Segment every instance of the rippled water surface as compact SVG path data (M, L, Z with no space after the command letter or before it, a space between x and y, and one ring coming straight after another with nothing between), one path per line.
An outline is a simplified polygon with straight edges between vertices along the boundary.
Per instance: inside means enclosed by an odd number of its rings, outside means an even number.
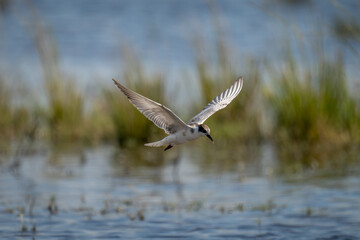
M134 50L144 64L150 71L157 70L166 75L167 80L178 81L184 77L184 70L191 72L196 65L195 61L196 51L194 40L199 38L204 40L203 44L207 52L208 58L212 58L216 51L217 36L214 27L214 20L218 19L221 24L221 32L227 41L232 53L239 59L245 60L251 57L262 59L268 57L275 62L280 60L279 52L283 51L287 41L301 40L301 44L317 49L323 38L327 54L335 52L336 57L340 51L350 73L358 77L358 57L359 45L352 45L351 52L335 37L331 27L335 19L344 15L354 17L353 21L358 21L359 2L355 0L329 1L315 0L307 1L303 4L280 4L287 1L271 1L265 0L247 1L226 0L218 1L193 1L189 0L175 1L153 0L149 3L145 0L132 1L128 0L115 0L99 1L95 0L77 1L66 0L60 1L35 0L27 4L22 1L3 1L10 3L5 12L0 12L0 66L13 81L19 78L20 73L31 85L40 85L42 81L41 64L31 32L31 8L35 9L40 19L53 36L58 52L59 63L66 74L87 86L98 86L100 82L108 82L111 78L119 76L122 66L122 48L126 47ZM237 71L241 73L245 71L239 63ZM294 54L298 53L294 47Z
M79 150L48 150L47 146L30 153L22 153L15 155L1 154L0 195L0 239L93 239L142 238L233 239L356 239L360 237L360 193L359 154L342 155L328 162L314 161L308 166L302 165L302 171L297 171L299 163L290 164L296 160L280 159L271 145L265 145L258 147L247 146L210 149L208 145L197 145L173 149L164 153L160 150L154 149L120 150L113 147Z

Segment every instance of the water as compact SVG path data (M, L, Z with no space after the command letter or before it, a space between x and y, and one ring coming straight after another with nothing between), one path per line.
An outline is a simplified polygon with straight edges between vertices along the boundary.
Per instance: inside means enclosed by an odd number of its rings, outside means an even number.
M342 160L327 158L325 164L315 160L311 167L303 166L303 170L294 172L283 170L291 167L287 161L278 157L274 148L269 143L262 146L233 146L226 148L220 146L215 150L208 149L208 145L199 143L194 146L186 146L165 151L153 149L124 150L109 146L86 149L72 149L52 150L48 147L37 147L37 151L27 154L20 154L17 158L1 155L2 159L0 179L0 239L143 239L147 238L164 239L174 238L187 239L360 239L360 198L359 155L344 153ZM174 158L178 163L174 168Z
M306 156L300 159L288 154L282 155L270 143L259 146L215 146L197 143L165 152L155 149L118 149L112 146L72 149L62 149L40 144L30 151L25 147L12 146L8 152L0 152L0 239L139 239L149 238L220 239L360 239L360 160L358 152L325 153ZM84 93L92 95L91 89L101 89L100 84L112 85L111 78L121 76L123 54L120 49L125 45L136 52L147 69L161 72L168 81L184 82L184 76L191 78L195 52L192 42L198 35L205 38L204 46L210 57L214 57L216 36L212 21L218 16L235 59L261 59L269 57L276 63L285 41L301 41L310 52L323 37L327 55L342 53L347 71L359 77L358 59L359 45L353 46L354 52L334 37L331 28L332 21L342 13L358 17L359 1L341 0L344 11L334 6L334 1L314 1L309 5L288 6L267 1L238 1L232 0L216 1L214 16L208 1L133 1L94 1L55 1L33 0L35 7L44 24L51 30L58 48L59 64L65 75L85 85ZM30 10L27 4L21 1L11 1L10 7L0 15L0 69L2 77L18 83L21 78L26 87L34 87L38 92L43 83L40 60L32 38ZM240 75L245 73L244 65L234 62ZM175 158L179 164L174 167Z
M60 66L65 74L88 87L98 88L100 82L111 84L111 78L121 76L123 54L121 49L125 46L135 51L148 71L160 72L170 81L183 81L184 77L188 78L195 66L195 55L194 40L201 36L204 40L204 47L209 59L215 54L217 34L214 28L214 20L218 19L221 24L221 34L228 42L228 46L235 59L233 64L240 75L246 72L242 63L250 58L261 59L270 58L272 62L276 61L287 42L300 43L307 49L300 48L301 54L314 52L323 38L327 56L341 54L351 75L358 76L358 57L355 53L360 51L358 45L354 44L350 50L334 36L332 27L335 19L339 17L351 16L358 21L359 2L354 0L334 1L308 1L311 3L292 6L275 1L260 0L256 1L238 1L234 0L216 1L166 1L162 0L144 1L115 0L103 1L90 0L84 1L53 1L35 0L33 5L46 28L51 32L57 47ZM33 38L33 26L30 8L24 1L10 1L9 7L0 17L0 69L5 76L11 80L18 80L22 75L30 85L41 85L42 81L41 65ZM295 54L300 50L294 48Z

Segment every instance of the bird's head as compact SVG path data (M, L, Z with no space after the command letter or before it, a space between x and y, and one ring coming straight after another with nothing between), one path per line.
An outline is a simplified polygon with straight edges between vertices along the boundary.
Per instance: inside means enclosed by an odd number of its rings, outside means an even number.
M200 132L207 137L213 142L213 139L210 135L210 129L207 125L203 124L202 124L198 126L199 132Z

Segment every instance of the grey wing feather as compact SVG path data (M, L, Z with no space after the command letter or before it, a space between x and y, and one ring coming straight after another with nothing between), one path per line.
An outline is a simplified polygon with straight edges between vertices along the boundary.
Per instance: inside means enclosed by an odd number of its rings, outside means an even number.
M133 91L125 87L119 83L114 79L112 79L117 87L122 91L133 105L146 117L150 120L157 126L162 129L168 134L171 134L176 132L180 129L188 127L184 122L169 109L166 107Z
M201 124L214 113L224 108L239 94L241 90L243 85L243 81L242 77L239 77L231 86L216 97L199 113L186 123L189 124L195 123L197 124Z

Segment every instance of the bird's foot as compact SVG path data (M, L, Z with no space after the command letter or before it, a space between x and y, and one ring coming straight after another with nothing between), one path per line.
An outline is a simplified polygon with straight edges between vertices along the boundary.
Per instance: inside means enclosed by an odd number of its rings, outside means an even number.
M165 151L173 147L172 145L168 145L164 150Z

